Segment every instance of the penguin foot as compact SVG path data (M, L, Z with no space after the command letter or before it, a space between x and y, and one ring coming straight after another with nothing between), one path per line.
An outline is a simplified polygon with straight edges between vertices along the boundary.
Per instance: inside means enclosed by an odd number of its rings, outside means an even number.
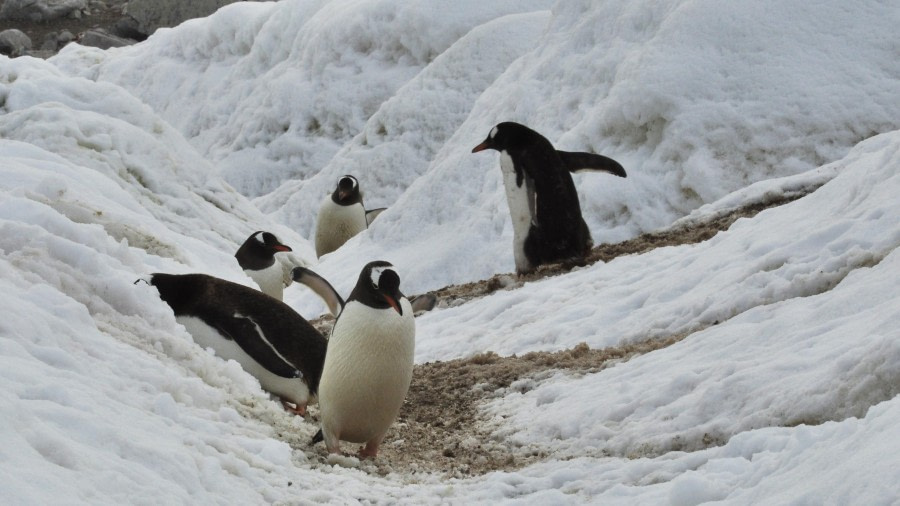
M360 459L371 458L373 459L376 458L379 446L379 443L375 443L369 442L364 447L359 450L358 455Z
M293 404L290 402L283 399L281 401L284 410L299 416L306 416L306 404Z

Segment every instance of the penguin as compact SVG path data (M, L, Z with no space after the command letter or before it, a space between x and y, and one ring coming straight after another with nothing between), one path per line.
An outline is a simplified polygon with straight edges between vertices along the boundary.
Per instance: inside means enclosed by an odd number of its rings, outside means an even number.
M154 273L146 281L157 288L161 299L171 307L178 322L184 326L200 346L212 348L220 358L236 360L244 370L258 379L262 388L280 398L285 409L299 415L305 414L307 404L317 394L328 342L314 327L286 304L249 287L203 274L189 274L179 275Z
M321 428L314 438L313 443L324 440L329 453L340 453L340 441L365 443L359 454L362 458L375 457L390 425L394 422L405 399L412 377L415 341L415 326L412 307L400 290L400 278L390 263L383 261L369 262L362 270L357 282L335 324L330 338L318 392Z
M559 151L541 134L523 125L511 121L496 124L484 141L473 148L472 153L493 149L500 152L500 166L513 226L514 244L514 257L517 273L521 275L532 271L539 265L558 261L583 259L593 246L593 240L581 214L580 204L571 173L589 170L609 173L621 177L627 177L624 168L613 159L593 153Z
M249 236L236 252L235 257L243 271L256 282L262 292L279 300L283 300L283 290L285 285L284 266L276 259L275 254L281 252L291 252L292 248L281 243L274 234L263 231L257 231Z
M291 274L292 280L307 286L325 302L331 313L334 317L338 317L345 304L344 300L327 280L313 271L305 267L299 266L293 269ZM438 298L433 294L428 293L415 296L409 298L414 315L429 311L435 307Z
M366 229L385 208L374 209L367 211L364 207L358 181L353 175L344 175L338 181L336 188L322 203L318 212L315 239L316 252L319 257L336 250L351 238Z

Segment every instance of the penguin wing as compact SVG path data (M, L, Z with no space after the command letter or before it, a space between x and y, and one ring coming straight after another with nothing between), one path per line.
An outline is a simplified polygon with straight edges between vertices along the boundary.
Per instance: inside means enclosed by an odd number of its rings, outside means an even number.
M556 150L565 167L569 172L592 171L606 172L621 177L627 177L625 170L618 162L608 157L598 154L579 152L569 152Z
M240 348L267 370L281 377L288 378L301 377L299 370L278 351L267 337L258 324L250 317L236 313L228 318L221 318L215 327L218 331L238 344Z
M367 226L371 225L371 224L381 213L388 208L377 208L379 209L366 210L366 216Z

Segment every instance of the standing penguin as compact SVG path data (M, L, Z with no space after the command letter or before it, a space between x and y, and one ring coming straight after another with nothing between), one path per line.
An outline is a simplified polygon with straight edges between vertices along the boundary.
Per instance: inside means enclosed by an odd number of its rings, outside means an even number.
M262 292L279 300L283 300L283 291L285 284L285 277L284 266L276 259L275 254L279 252L291 252L292 248L281 243L274 234L263 231L257 231L250 235L236 252L235 256L240 266L258 285Z
M517 273L522 274L532 271L539 265L563 260L584 258L593 244L588 228L582 217L578 196L570 173L585 170L602 171L621 177L627 177L624 168L617 162L605 156L589 153L557 151L545 137L526 126L512 122L504 122L495 126L484 141L472 149L473 154L489 148L500 152L500 165L513 225L514 241L514 256Z
M376 261L366 265L361 272L357 282L335 324L330 338L319 388L319 401L322 430L313 438L313 443L324 440L330 453L340 453L340 440L366 444L360 451L360 457L375 457L386 432L397 416L405 398L411 381L414 360L415 326L412 307L399 289L400 279L390 262Z
M200 346L212 348L220 358L236 360L244 370L258 379L262 388L279 397L287 410L303 416L309 399L317 394L328 342L314 327L287 305L252 288L203 274L174 275L157 273L150 276L147 282L157 288L161 299L171 307L178 322L184 326Z
M362 195L357 179L349 174L340 178L334 191L322 202L317 217L315 244L317 256L320 257L337 249L354 236L366 229L371 222L386 208L373 209L368 211L364 208Z

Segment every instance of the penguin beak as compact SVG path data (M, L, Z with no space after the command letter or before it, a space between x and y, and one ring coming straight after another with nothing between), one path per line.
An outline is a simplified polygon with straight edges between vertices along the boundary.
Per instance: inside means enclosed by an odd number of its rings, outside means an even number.
M402 316L402 308L398 302L398 298L388 294L382 294L385 301L395 310Z
M277 252L291 252L292 248L288 246L281 244L277 244L273 246L273 249Z
M472 149L472 153L476 153L490 148L490 141L491 140L487 139L486 140Z

